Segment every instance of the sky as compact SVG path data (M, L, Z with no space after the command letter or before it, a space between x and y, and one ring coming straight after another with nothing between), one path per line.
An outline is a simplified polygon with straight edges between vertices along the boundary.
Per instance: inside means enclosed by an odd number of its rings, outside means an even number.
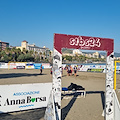
M34 43L38 46L41 47L45 46L52 50L53 50L53 41L54 33L66 34L73 35L88 36L106 38L110 38L114 39L114 51L120 53L120 0L0 0L0 40L4 42L9 42L10 45L15 46L21 46L21 42L24 40L28 41L29 45Z

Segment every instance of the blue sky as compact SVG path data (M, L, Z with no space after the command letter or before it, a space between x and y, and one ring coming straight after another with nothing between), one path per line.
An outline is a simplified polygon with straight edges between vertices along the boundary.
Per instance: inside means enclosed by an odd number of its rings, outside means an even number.
M29 44L35 43L37 46L41 47L45 46L51 49L52 51L53 47L53 37L54 33L69 34L74 35L89 36L106 38L110 38L114 39L114 51L120 53L120 1L118 0L0 0L0 40L4 42L8 42L13 46L20 46L22 41L24 40L28 41Z

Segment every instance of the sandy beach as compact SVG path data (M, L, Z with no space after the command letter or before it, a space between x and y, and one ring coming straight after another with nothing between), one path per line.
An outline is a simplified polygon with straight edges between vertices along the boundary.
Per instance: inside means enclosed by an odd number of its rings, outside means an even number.
M73 76L75 75L69 76L67 76L67 74L65 70L64 69L62 80L62 87L67 87L72 83L76 83L74 84L80 85L84 87L86 91L86 97L84 98L83 96L76 94L75 94L68 96L63 96L62 94L62 104L61 108L62 114L62 120L104 120L104 118L102 115L102 114L104 107L105 93L104 95L105 89L105 73L101 73L83 72L77 72L77 77ZM18 84L37 83L43 83L52 82L52 77L50 74L50 70L48 69L44 69L42 75L39 74L40 71L38 70L12 70L0 69L0 85L14 84ZM45 109L46 108L41 108L43 109L38 109L25 111L9 113L5 114L0 114L0 120L43 120ZM120 75L117 75L118 82L120 79Z

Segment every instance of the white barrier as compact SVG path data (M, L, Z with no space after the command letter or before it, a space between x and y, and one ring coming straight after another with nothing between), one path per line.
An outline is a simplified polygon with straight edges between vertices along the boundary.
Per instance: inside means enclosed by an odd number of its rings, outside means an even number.
M114 120L120 120L120 104L117 97L116 93L113 89L114 93L113 91L114 101Z
M87 72L105 72L106 68L106 65L84 65L71 64L71 66L73 69L75 65L77 66L78 70L78 71ZM65 66L68 64L62 64L62 67L65 68Z
M51 89L52 89L52 83L38 83L34 84L23 84L7 85L0 85L0 113L3 113L16 111L32 109L36 108L47 107L47 105Z
M51 68L50 63L42 63L42 66L45 68Z
M86 71L93 72L101 72L105 73L106 69L106 65L84 65L71 64L72 68L73 67L76 65L78 66L78 71L79 71L88 72ZM26 63L26 66L25 66L25 63L19 63L21 62L17 63L18 62L14 63L9 63L10 64L8 67L8 63L3 63L1 61L0 66L0 70L1 68L5 69L9 69L7 68L12 69L25 69L25 68L26 67L26 69L30 69L34 69L34 63ZM45 68L51 68L50 63L40 63L38 64L43 64L41 65ZM120 73L120 66L118 66L116 67L117 73ZM67 64L62 64L63 70Z
M42 64L43 68L51 68L50 63L34 63L30 62L32 63L22 62L10 62L8 63L0 62L0 69L35 69L34 64Z
M8 69L8 63L6 63L0 62L0 69Z
M16 63L8 63L8 69L16 69Z
M106 65L84 65L71 64L72 68L73 67L76 65L78 66L78 71L85 72L101 72L105 73L106 71ZM116 69L117 73L120 73L120 66L117 66ZM65 68L65 66L68 64L62 64L62 67Z
M53 91L51 90L49 99L45 113L44 120L56 120L56 117L59 117L57 116L56 115L57 110L56 112L55 108L55 101L54 100Z
M34 69L34 63L26 63L26 69Z

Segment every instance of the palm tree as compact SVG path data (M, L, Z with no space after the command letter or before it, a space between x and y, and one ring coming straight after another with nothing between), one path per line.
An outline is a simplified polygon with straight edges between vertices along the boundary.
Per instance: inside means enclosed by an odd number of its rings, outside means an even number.
M5 50L5 52L8 56L10 52L10 48L7 47Z
M32 55L34 52L35 51L31 50L28 52Z
M44 51L43 56L44 54L44 58L45 60L45 55L46 55Z
M5 54L6 54L5 51L1 51L0 58L1 56L1 61L3 59Z
M38 53L40 54L40 59L41 61L42 52Z
M49 53L49 62L52 63L52 61L51 54L52 54L50 50Z
M10 52L10 53L12 57L12 61L15 61L15 47L13 47Z
M35 56L35 61L38 55L38 52L36 51L34 52Z
M27 51L24 47L23 50L23 54L27 54L28 53L28 49Z

